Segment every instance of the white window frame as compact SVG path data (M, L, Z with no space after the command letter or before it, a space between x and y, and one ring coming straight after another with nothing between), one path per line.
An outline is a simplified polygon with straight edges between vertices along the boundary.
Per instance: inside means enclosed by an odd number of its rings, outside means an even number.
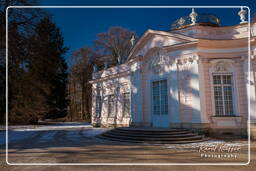
M152 105L152 115L155 116L162 116L160 115L168 116L169 112L169 106L168 102L169 104L168 95L168 82L167 78L162 78L164 79L160 79L152 80L151 85L151 93L152 103L151 101ZM166 102L165 100L164 104L167 105L167 110L166 112L168 113L162 114L162 104L160 101L159 106L159 114L155 114L154 106L153 87L154 82L157 82L158 83L162 81L166 81L167 97ZM161 93L162 90L160 86L159 91L159 92L160 99L162 94Z
M97 95L96 98L95 110L96 112L96 117L99 118L101 117L102 103L102 99L100 95Z
M234 95L234 77L232 73L212 73L212 83L211 81L213 92L212 90L213 96L213 100L214 106L213 104L214 110L214 116L220 117L225 116L223 117L230 116L235 116L235 112L234 101L235 100ZM224 87L227 86L231 86L232 105L232 114L227 114L226 111L226 107L224 95ZM215 95L215 91L214 88L216 87L221 87L222 104L223 110L223 114L217 114L216 103ZM223 76L231 76L231 85L229 84L224 84L223 81ZM220 78L221 83L219 84L214 84L214 80L213 77L216 76L220 76L221 80Z
M108 97L108 118L114 118L116 115L116 104L115 100L116 98L114 94L109 94ZM110 98L113 97L113 106L110 106Z
M130 92L126 92L122 93L122 99L123 97L122 102L123 102L122 107L123 108L122 113L124 118L130 117L131 115L131 97L129 96L131 96ZM129 104L128 107L129 105L128 111L125 111L125 95L128 95Z
M232 74L233 76L233 81L232 79L233 84L232 84L233 102L233 112L234 114L229 117L239 116L240 107L238 101L239 103L239 99L237 87L237 76L235 66L234 68L235 61L231 59L211 59L213 60L209 60L209 66L208 64L209 73L208 78L209 76L210 86L210 94L211 98L212 110L211 116L216 117L222 117L222 116L216 116L215 105L214 93L213 82L213 74L221 74L225 75L228 74ZM225 70L217 70L217 67L219 62L222 62L227 64L230 65L226 67ZM207 106L206 109L207 111Z

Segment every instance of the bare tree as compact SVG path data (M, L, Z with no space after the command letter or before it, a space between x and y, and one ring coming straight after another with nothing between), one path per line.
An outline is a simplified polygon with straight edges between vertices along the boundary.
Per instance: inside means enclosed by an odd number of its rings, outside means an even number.
M73 63L70 74L69 79L69 89L70 101L70 112L69 114L71 118L74 118L74 114L76 117L78 113L79 115L79 119L86 120L90 120L91 97L91 85L89 84L89 80L91 80L92 72L92 64L93 60L96 56L95 52L90 48L89 47L85 47L79 49L73 53L72 58L72 63Z
M132 37L135 33L124 28L120 27L112 27L110 28L109 28L108 32L100 33L97 36L97 40L94 41L95 45L96 52L101 56L109 56L113 57L114 65L118 63L124 63L127 59L129 53L132 47L132 45L130 41Z
M78 114L80 119L84 119L90 121L91 111L91 86L88 82L92 79L93 65L96 64L99 69L103 68L105 62L107 62L109 67L111 66L123 63L127 60L127 57L132 47L130 40L135 33L124 28L120 27L111 27L108 31L103 33L98 33L96 41L95 39L93 48L85 47L81 48L74 52L71 58L71 66L69 80L69 93L70 99L69 114L70 118L74 119Z

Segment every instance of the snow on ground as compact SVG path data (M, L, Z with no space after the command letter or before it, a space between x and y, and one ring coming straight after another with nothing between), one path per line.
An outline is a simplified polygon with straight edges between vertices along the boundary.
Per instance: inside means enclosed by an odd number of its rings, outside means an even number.
M81 134L80 136L79 131L66 131L65 134L65 138L66 136L69 140L71 138L72 139L76 139L81 137Z
M92 129L87 129L80 131L66 131L65 133L65 137L69 139L73 139L72 140L81 138L81 136L88 137L95 137L95 136L105 132L109 129L99 128L94 128Z
M53 125L39 125L35 127L34 125L34 127L28 126L27 127L25 126L20 127L16 126L14 127L10 126L10 128L8 128L16 131L34 131L39 130L37 131L46 130L58 130L65 129L82 128L92 128L92 125L88 123L84 122L63 122L65 123L60 123Z
M8 142L11 143L16 142L20 140L25 139L29 137L31 137L31 138L36 135L36 133L32 131L30 132L20 132L12 131L8 131ZM0 131L0 145L2 145L6 143L6 132L4 131Z
M8 142L11 143L17 142L24 139L29 138L34 138L32 137L38 135L39 132L44 131L42 137L39 138L39 141L42 142L46 142L54 138L54 136L57 132L55 131L59 130L74 129L78 128L79 129L83 128L88 129L92 128L92 127L89 123L83 122L66 122L62 123L56 123L53 125L23 125L9 126L8 129ZM2 130L1 132L0 130L0 145L2 145L6 143L6 131ZM73 134L76 132L80 132L78 131L71 131L74 132L69 134Z
M106 129L102 128L93 128L95 129L86 130L88 131L83 131L83 135L86 136L91 136L89 137L94 136L95 136L103 133L109 130L109 129L104 128Z
M40 137L39 142L48 142L53 139L54 139L54 137L57 132L55 131L48 131L46 132Z
M55 125L71 126L81 125L85 126L87 126L85 125L89 126L92 124L85 122L60 122Z
M44 129L34 128L35 129L29 128L17 128L14 130L9 130L8 133L8 142L11 143L15 143L19 141L27 138L31 138L33 141L33 137L38 135L41 134L41 137L37 138L39 142L45 142L54 141L55 136L59 131L64 130L65 130L65 133L63 134L63 138L67 138L69 140L76 139L78 140L83 137L94 137L109 130L110 129L102 128L97 128L85 127L85 129L69 130L66 129L67 127L58 126L58 128L56 129L51 129L45 130L50 127L46 126L45 125ZM0 145L4 145L6 142L6 131L0 131ZM81 128L77 126L73 128Z

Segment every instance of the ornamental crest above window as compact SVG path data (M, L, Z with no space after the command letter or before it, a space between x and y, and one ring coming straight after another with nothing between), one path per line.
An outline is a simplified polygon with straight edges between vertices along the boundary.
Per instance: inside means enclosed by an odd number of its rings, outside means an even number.
M159 74L163 73L165 70L165 66L170 64L170 62L171 62L169 57L166 51L167 50L162 50L155 52L151 57L149 64L149 69L153 71L154 73Z
M231 66L230 65L229 63L224 61L219 61L221 62L217 62L214 67L215 68L215 72L225 72L229 71Z

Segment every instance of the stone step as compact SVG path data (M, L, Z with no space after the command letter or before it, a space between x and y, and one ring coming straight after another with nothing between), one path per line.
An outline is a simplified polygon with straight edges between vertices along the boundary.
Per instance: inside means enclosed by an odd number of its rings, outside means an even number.
M144 143L148 143L169 144L174 144L185 143L200 142L205 141L207 138L203 135L199 135L189 130L185 129L173 129L151 128L130 128L127 127L123 128L116 128L106 132L98 136L100 138L116 141L125 142Z
M177 129L161 128L154 128L148 127L150 128L133 127L135 128L131 127L121 127L113 129L115 130L126 131L131 132L135 132L133 131L140 132L162 132L160 133L169 132L176 132L189 131L186 129Z
M125 131L117 129L113 129L112 132L115 132L125 134L131 134L146 135L168 135L183 134L187 134L192 132L190 131L186 130L182 131L184 130L180 131L167 131L163 132L159 131L155 132L157 131L134 131L136 130L127 131L127 130Z
M98 135L97 137L105 140L119 142L129 143L133 143L140 144L138 143L147 144L181 144L194 143L203 142L209 140L211 139L209 138L208 137L197 140L180 141L141 141L135 140L119 139L114 138L106 137L108 138L101 136L103 135Z
M171 141L188 140L196 140L204 138L201 136L197 136L181 137L150 137L152 138L148 137L136 137L120 136L107 133L106 133L104 134L103 135L103 136L113 138L119 139L136 140L153 141Z
M176 134L178 133L166 134L145 134L141 133L139 134L129 133L125 133L113 131L109 132L108 133L108 134L120 136L135 137L150 137L148 138L152 137L156 138L167 137L183 137L196 136L197 134L189 132L188 133Z

